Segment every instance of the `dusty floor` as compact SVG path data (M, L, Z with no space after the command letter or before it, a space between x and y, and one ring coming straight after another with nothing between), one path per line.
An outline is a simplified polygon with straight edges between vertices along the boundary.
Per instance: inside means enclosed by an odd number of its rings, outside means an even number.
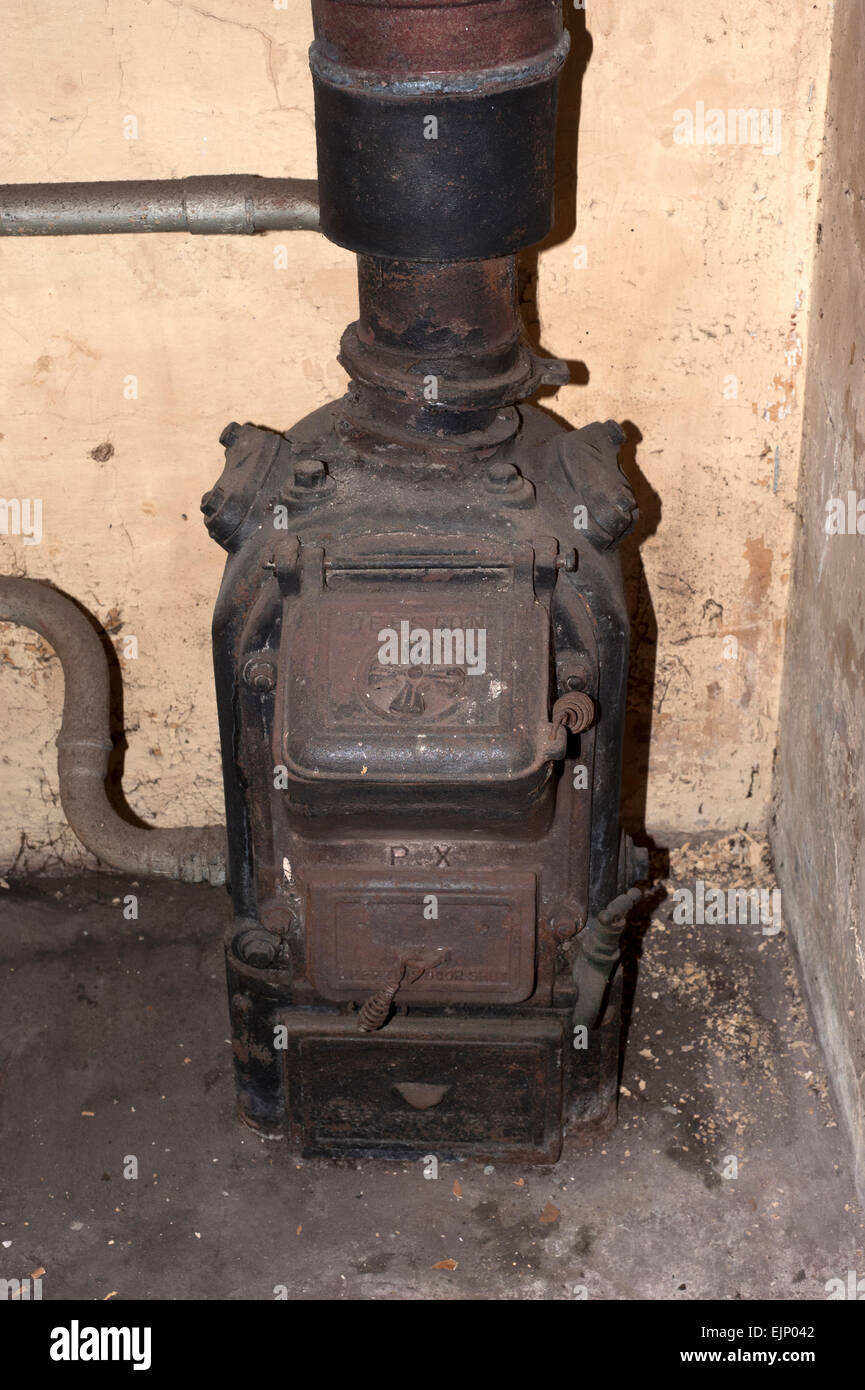
M826 1299L826 1281L865 1269L865 1231L784 932L768 937L754 926L675 926L671 890L699 879L720 885L770 882L759 842L742 835L672 852L670 872L632 933L627 982L634 987L617 1131L590 1150L569 1143L556 1168L486 1168L468 1162L441 1164L438 1180L424 1179L422 1163L367 1162L340 1166L300 1161L280 1145L261 1141L235 1121L220 942L227 904L222 890L94 876L14 882L0 893L0 1154L0 1277L19 1278L42 1269L43 1298L122 1299L301 1299ZM121 903L131 891L139 896L139 920L124 921Z

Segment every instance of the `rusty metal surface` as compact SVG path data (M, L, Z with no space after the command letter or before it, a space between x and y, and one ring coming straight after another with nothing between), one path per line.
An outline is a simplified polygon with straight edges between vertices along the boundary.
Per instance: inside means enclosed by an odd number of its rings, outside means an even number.
M566 363L535 355L524 342L517 300L515 260L510 256L475 262L433 264L385 260L362 256L358 258L359 318L343 335L339 359L355 383L357 416L381 421L382 403L386 400L391 418L403 429L459 434L492 426L502 409L532 394L541 383L567 381Z
M323 231L359 253L359 319L343 335L340 359L352 378L347 394L281 434L247 424L227 427L225 472L202 503L210 532L229 554L213 627L235 919L226 944L240 1113L249 1125L315 1154L464 1152L550 1163L559 1152L564 1114L587 1126L607 1115L616 1095L617 984L579 1055L569 1041L580 982L580 933L623 887L617 811L629 633L616 543L636 519L634 501L616 461L621 432L612 422L573 432L521 402L542 382L567 380L565 364L536 357L522 338L512 254L548 227L556 79L564 48L559 4L536 0L435 3L317 0L313 57ZM436 116L437 137L424 140L420 118Z
M304 1154L418 1154L431 1150L440 1155L470 1152L478 1158L547 1163L556 1161L561 1147L563 1040L561 1024L554 1020L522 1021L399 1019L371 1038L358 1038L352 1019L312 1017L289 1013L278 1017L287 1034L284 1054L290 1101L288 1137Z
M298 583L284 598L273 744L273 763L286 766L286 812L300 831L309 818L327 816L333 830L362 817L366 825L392 821L481 825L527 820L550 788L552 727L548 710L549 595L544 593L537 547L486 543L473 536L438 534L431 538L392 531L385 537L343 539L331 549L302 541L295 551Z
M422 963L424 949L438 954L407 981L400 981L399 1003L458 1003L503 1004L522 1002L533 993L535 973L536 876L528 872L486 870L428 873L395 869L375 872L345 868L311 870L308 875L307 942L309 976L319 994L333 1001L356 1001L388 980L402 961Z
M562 31L561 0L438 0L312 0L316 39L329 60L351 68L405 77L440 72L470 74L477 70L536 61L559 43Z
M404 933L406 901L399 902L399 881L412 882L410 913L450 875L465 883L528 874L537 880L533 985L518 1006L500 1000L486 1007L539 1016L554 1002L565 1022L575 1003L571 955L564 951L591 913L614 897L618 867L617 791L627 628L616 552L573 531L572 511L585 489L561 468L562 430L546 416L521 408L518 432L485 462L467 448L457 472L443 474L422 439L409 454L380 459L375 441L344 433L351 398L318 411L284 437L246 425L229 430L220 506L211 518L227 519L223 542L232 551L215 624L220 704L234 845L244 866L233 886L240 931L255 958L244 964L232 947L232 967L243 979L234 1016L259 1039L239 1066L243 1115L266 1132L282 1132L284 1095L271 1047L273 1009L289 1003L302 1012L356 1009L393 981L394 949L436 947L435 920ZM493 794L494 742L481 728L472 754L473 727L453 690L409 668L394 668L389 685L369 683L376 656L373 628L388 615L388 592L397 628L405 613L403 580L433 592L431 613L451 583L462 593L475 575L505 575L526 546L532 607L550 637L549 656L528 643L523 619L507 625L507 594L496 591L489 633L513 632L507 665L544 703L549 727L557 699L602 711L590 728L567 732L564 763L551 762L543 796L534 798L510 784ZM345 919L335 947L332 905L322 905L315 883L374 886L349 954L354 977L340 986L339 952L349 938ZM458 979L424 1000L426 982L411 985L404 1008L480 1007ZM529 491L529 504L514 507L486 476L506 465L518 471ZM581 1060L569 1083L587 1115L601 1087L601 1072ZM295 485L296 474L315 458L331 484L316 502ZM344 765L337 795L325 794L328 737ZM284 751L305 747L306 775L294 781ZM425 786L417 763L418 733L434 751ZM335 624L318 622L317 600L330 585ZM483 919L480 899L462 912L466 939ZM602 482L591 473L592 451L586 453L586 491L595 499ZM397 1022L388 1000L379 1021L382 1039ZM586 789L573 786L576 767L586 768ZM288 779L274 786L274 766L281 761ZM492 967L502 980L508 973L500 952ZM349 1030L363 1044L355 1012ZM239 494L227 504L235 476ZM301 700L288 697L295 679ZM406 688L420 699L398 699Z

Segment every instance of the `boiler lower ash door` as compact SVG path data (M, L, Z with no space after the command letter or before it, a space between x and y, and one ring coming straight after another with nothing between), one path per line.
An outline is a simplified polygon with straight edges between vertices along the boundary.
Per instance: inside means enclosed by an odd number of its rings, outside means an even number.
M474 1020L414 1017L394 1020L379 1034L359 1037L356 1018L289 1012L280 1017L288 1032L285 1062L290 1141L307 1156L367 1155L421 1157L429 1153L441 1158L469 1152L473 1157L541 1163L557 1161L561 1148L562 1070L563 1027L555 1019Z

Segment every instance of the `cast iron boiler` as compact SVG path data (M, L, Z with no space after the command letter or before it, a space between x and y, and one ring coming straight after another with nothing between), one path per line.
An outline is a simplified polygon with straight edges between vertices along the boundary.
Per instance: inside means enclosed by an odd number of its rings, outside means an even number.
M233 423L224 430L225 472L201 503L210 533L229 553L212 629L228 825L232 920L226 952L240 1114L249 1125L310 1155L460 1155L550 1163L558 1157L566 1124L597 1129L615 1113L619 1027L618 943L640 865L617 816L629 631L617 547L637 518L634 497L617 461L623 434L614 421L570 431L527 401L542 383L567 381L565 363L536 355L524 341L517 301L516 253L547 235L551 219L556 90L567 47L558 0L439 1L315 0L311 65L315 89L322 231L358 256L360 317L343 335L340 358L350 378L348 393L285 432Z

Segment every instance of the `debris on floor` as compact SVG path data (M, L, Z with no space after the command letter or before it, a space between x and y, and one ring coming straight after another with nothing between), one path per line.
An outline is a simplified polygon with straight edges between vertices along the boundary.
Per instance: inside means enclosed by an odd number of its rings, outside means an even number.
M228 907L222 889L142 880L137 921L122 916L128 882L108 874L17 880L0 897L0 969L6 981L0 1004L0 1142L5 1159L0 1227L0 1277L19 1278L41 1268L43 1299L162 1299L169 1283L173 1299L545 1300L746 1298L824 1300L831 1282L865 1269L865 1228L853 1191L848 1149L832 1113L829 1088L800 991L784 921L699 921L699 893L774 888L764 839L738 831L655 857L659 879L629 930L625 967L626 1037L617 1129L595 1143L568 1141L556 1167L530 1168L462 1162L311 1162L253 1134L237 1122L225 1010L221 937Z

